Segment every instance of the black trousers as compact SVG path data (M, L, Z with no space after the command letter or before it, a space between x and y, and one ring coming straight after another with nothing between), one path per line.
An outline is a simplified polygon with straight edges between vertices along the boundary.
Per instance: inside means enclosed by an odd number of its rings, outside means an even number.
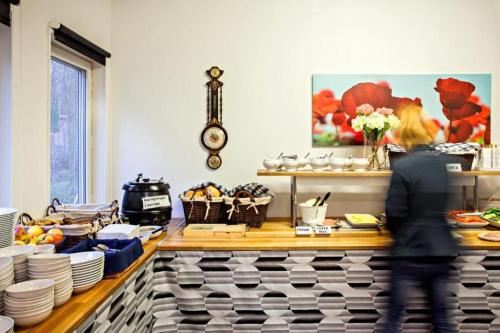
M400 318L405 306L405 303L412 288L423 288L427 295L430 307L430 313L433 329L432 333L451 333L456 331L450 326L447 303L450 268L449 260L436 260L420 258L413 260L394 260L391 276L389 304L384 333L395 333L399 331L400 323Z

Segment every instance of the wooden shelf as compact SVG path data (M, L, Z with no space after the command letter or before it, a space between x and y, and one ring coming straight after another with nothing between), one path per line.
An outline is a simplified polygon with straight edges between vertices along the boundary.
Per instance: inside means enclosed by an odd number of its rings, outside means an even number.
M387 177L392 175L392 172L389 170L373 171L314 171L310 170L298 171L270 171L263 169L259 169L257 172L257 176L284 176L293 177L291 176L300 177ZM461 176L500 176L500 170L474 170L472 171L468 171L453 173L454 175Z

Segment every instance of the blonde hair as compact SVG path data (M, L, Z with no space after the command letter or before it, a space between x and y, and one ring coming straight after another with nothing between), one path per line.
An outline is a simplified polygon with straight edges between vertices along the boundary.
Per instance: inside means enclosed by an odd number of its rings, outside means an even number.
M399 115L400 121L400 125L397 131L397 135L401 143L407 150L411 150L415 146L421 144L430 144L433 136L429 132L425 123L422 117L422 107L414 105L409 105L401 111Z

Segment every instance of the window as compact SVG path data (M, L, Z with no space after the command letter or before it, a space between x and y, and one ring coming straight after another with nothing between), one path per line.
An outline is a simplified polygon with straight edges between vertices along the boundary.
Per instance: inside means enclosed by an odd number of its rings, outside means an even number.
M58 55L54 52L51 62L51 102L50 125L50 192L51 198L57 198L64 203L86 203L89 191L89 160L89 120L90 80L91 76L90 65L72 55L62 56Z

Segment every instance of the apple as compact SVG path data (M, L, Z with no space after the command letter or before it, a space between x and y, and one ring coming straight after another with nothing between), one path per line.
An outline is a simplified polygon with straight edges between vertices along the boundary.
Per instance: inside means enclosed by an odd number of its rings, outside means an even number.
M56 243L55 239L53 235L49 235L47 234L43 242L45 244L54 244Z
M63 234L63 233L60 229L54 228L55 229L50 229L47 234L47 235L52 237L54 241L53 245L54 244L56 244L62 241L64 237Z
M17 225L15 229L15 240L22 240L26 235L26 231L23 226L19 225Z
M30 238L36 237L35 238L43 234L44 232L44 230L39 226L32 226L28 229L28 231L27 233Z

